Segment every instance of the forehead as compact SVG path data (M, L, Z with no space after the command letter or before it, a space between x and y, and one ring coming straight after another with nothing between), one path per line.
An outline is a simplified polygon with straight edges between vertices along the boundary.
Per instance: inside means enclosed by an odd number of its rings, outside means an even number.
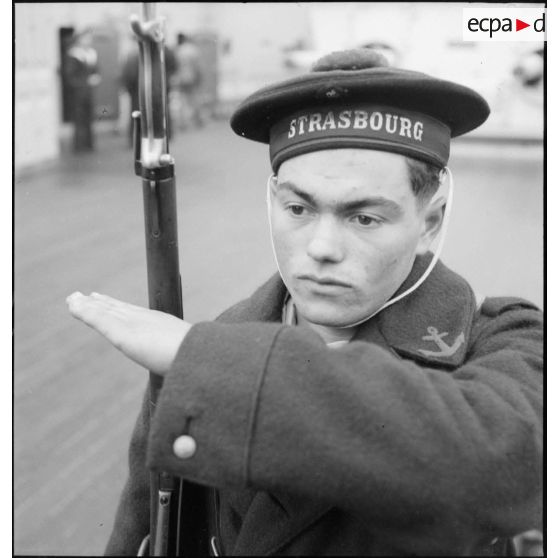
M412 195L408 170L404 156L395 153L354 148L322 150L296 156L285 161L278 169L278 183L289 181L317 196L328 196L342 197L354 194L371 195L381 195L395 199L404 198Z

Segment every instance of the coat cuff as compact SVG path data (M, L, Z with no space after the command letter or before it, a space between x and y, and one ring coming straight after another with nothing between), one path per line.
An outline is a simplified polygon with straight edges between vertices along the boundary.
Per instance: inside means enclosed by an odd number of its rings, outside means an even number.
M279 324L251 323L229 325L212 322L203 322L193 326L182 343L171 369L166 375L158 400L150 430L146 463L150 469L166 472L197 483L216 487L235 486L247 486L251 443L259 397L268 359L277 336L284 326ZM181 435L187 435L194 439L197 448L191 457L178 457L173 450L174 441Z

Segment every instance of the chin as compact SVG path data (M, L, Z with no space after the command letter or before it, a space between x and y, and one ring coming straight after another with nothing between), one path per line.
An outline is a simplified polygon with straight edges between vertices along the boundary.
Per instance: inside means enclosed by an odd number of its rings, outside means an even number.
M374 312L374 308L363 312L362 307L352 309L345 306L342 307L334 304L302 304L300 305L295 302L299 314L310 323L326 327L335 327L339 328L348 326L366 318Z

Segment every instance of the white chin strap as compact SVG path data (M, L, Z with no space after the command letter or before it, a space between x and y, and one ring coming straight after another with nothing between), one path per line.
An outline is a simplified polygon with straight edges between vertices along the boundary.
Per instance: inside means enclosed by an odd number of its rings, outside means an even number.
M447 198L438 244L429 265L419 279L409 288L395 297L388 300L378 309L366 317L353 323L342 326L336 326L342 329L347 328L354 327L367 321L386 308L394 304L410 294L418 288L427 278L438 261L442 251L445 240L450 218L453 200L453 193L454 187L453 176L450 169L446 165L440 174L444 173L440 180L441 185L447 175L449 180ZM271 216L271 180L277 177L272 173L267 180L267 191L266 196L269 226L272 249L277 268L284 284L286 283L281 271L277 257L274 243Z

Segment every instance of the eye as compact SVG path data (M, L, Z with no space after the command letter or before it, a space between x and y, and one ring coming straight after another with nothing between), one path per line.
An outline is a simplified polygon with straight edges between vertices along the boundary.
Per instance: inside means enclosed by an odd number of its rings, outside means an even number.
M371 227L379 225L383 222L380 218L364 214L358 214L353 217L353 220L359 225L363 227Z
M305 208L301 205L295 204L291 204L287 206L287 211L289 211L292 215L296 216L300 216L304 214Z

